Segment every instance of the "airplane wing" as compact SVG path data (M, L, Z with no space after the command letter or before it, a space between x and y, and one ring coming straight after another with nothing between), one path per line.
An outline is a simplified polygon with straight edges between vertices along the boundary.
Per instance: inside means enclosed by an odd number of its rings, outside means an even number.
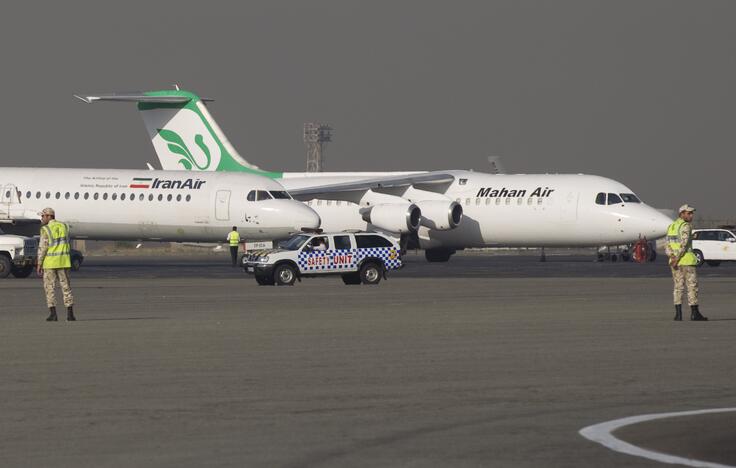
M361 180L322 185L316 185L288 188L290 179L281 179L282 183L293 197L300 200L307 200L316 198L331 199L342 198L338 195L350 192L362 192L370 190L379 192L413 186L419 189L438 192L445 190L455 179L454 174L443 172L429 172L425 173L389 177L369 178Z

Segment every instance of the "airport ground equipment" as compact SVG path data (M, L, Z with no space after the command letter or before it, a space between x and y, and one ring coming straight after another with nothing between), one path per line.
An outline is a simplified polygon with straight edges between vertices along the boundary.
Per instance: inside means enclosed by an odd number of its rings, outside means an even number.
M243 258L244 271L254 276L259 285L283 285L290 286L303 277L335 275L340 275L346 285L377 284L386 276L387 271L399 269L402 265L399 245L390 237L376 233L340 233L301 234L281 243L279 248L254 252Z
M705 263L713 267L719 266L722 261L736 261L736 235L732 230L724 229L700 229L693 232L693 251L698 261L697 265L700 266Z
M18 278L24 278L29 276L33 271L38 248L38 241L31 237L4 234L0 234L0 278L6 278L11 274Z

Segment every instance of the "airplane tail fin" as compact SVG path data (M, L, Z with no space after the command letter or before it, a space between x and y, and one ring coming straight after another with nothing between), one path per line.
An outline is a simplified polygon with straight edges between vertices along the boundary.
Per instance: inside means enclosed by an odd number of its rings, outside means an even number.
M177 89L171 90L111 94L88 96L74 96L87 103L92 103L100 101L125 102L136 102L163 170L220 171L236 171L253 173L273 178L281 177L281 173L265 171L247 161L239 155L209 112L204 103L211 99L204 99L191 92Z

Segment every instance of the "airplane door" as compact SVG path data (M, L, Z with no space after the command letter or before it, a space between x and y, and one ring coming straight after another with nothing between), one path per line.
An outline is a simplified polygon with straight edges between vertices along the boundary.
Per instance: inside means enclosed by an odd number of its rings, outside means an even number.
M562 201L560 209L561 222L576 222L578 214L578 210L579 192L568 192L564 199Z
M15 186L11 184L9 184L2 187L2 192L0 192L0 205L5 213L9 216L12 205L20 203L20 194Z
M229 190L219 190L216 192L215 211L215 216L216 220L225 221L229 220L229 214L231 191Z

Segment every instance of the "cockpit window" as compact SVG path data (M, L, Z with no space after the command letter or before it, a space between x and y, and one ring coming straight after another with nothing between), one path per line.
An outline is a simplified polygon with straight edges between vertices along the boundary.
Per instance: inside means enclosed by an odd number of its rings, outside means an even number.
M272 198L268 191L260 190L251 190L247 195L246 199L249 201L260 201L270 199Z
M625 203L641 203L639 199L634 194L628 193L621 193L620 195L622 199Z
M595 203L599 205L605 205L606 203L606 194L604 193L598 193L595 200Z
M618 195L613 193L609 193L608 195L607 204L609 205L622 203L621 199Z
M291 199L290 195L285 191L270 191L269 193L271 194L274 199Z

